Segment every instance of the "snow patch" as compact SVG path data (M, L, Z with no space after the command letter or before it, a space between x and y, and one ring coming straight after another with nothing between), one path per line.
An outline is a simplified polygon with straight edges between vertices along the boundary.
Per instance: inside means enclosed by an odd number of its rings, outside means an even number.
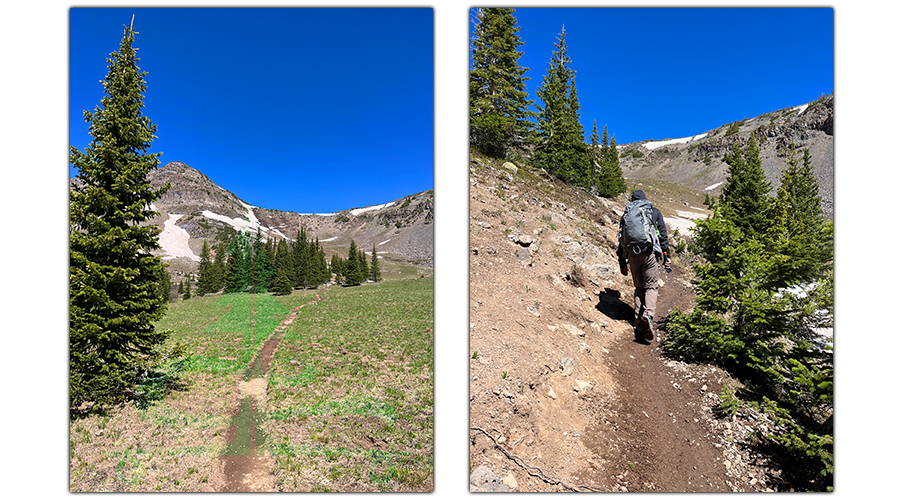
M337 236L326 239L320 240L319 239L320 244L322 242L328 242L333 241L337 239Z
M260 227L258 221L254 222L244 219L237 219L215 213L208 210L203 210L202 215L210 219L216 220L227 224L239 231L246 229L255 230Z
M368 211L378 210L389 207L395 204L395 202L388 202L390 203L380 205L376 205L359 209L354 209L350 211L351 215L355 216Z
M689 234L695 227L694 221L686 218L676 217L670 217L665 217L665 222L668 227L670 232L676 230L677 230L682 234Z
M253 211L254 207L239 200L238 200L241 205L247 209L247 216L252 224L253 223L256 227L260 227L259 222Z
M389 239L387 240L386 240L378 244L379 246L384 244L390 241L390 239Z
M797 110L797 114L798 116L800 115L808 108L809 104L804 104L791 109L796 110Z
M644 147L651 150L672 144L683 144L687 143L691 141L700 139L706 136L707 133L697 135L683 138L673 139L661 141L653 141L643 144Z
M705 191L708 191L716 188L724 184L724 181L712 185L706 188L705 187Z
M188 245L190 236L188 232L182 228L176 225L177 220L183 216L183 214L169 214L169 218L165 221L163 229L159 236L159 243L165 254L164 259L180 258L178 257L187 258L199 262L201 258L194 254Z
M679 210L676 210L676 214L680 217L693 220L701 219L705 219L708 215L701 213L691 212Z

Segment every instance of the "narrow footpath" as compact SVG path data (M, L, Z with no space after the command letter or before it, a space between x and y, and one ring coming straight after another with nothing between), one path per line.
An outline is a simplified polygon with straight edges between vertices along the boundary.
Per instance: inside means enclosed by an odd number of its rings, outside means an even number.
M593 448L612 448L621 452L621 459L604 472L606 477L596 479L614 491L647 492L709 492L764 491L763 483L756 481L742 484L729 470L732 464L723 452L726 443L713 414L725 375L723 371L710 366L694 366L667 359L661 355L660 342L665 341L666 333L657 322L653 341L638 341L630 337L620 337L610 348L610 367L618 388L616 406L586 430L585 442ZM693 295L681 269L675 266L671 274L663 273L656 318L663 319L676 307L683 311L690 307ZM634 289L622 290L621 301L607 301L619 314L632 319L631 295Z
M233 410L231 423L226 436L227 445L224 453L219 456L225 474L225 484L218 492L275 492L273 472L274 458L265 451L266 436L261 427L266 415L257 411L257 405L265 400L267 387L267 374L270 370L275 353L282 338L303 307L317 303L321 298L317 291L315 301L294 308L272 333L243 374L237 381L237 389L240 396L240 406Z

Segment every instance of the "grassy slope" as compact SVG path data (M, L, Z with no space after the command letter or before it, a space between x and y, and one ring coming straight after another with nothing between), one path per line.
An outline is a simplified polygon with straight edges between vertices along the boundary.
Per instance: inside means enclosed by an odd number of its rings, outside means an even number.
M304 309L285 336L276 354L270 378L269 409L272 419L268 432L277 454L276 476L284 489L323 490L430 490L433 462L432 452L433 422L433 279L422 279L387 282L359 287L333 288L327 292L327 299ZM291 298L282 299L287 306Z
M427 278L332 289L318 306L305 307L284 340L273 367L268 396L281 404L273 407L268 451L278 454L280 465L304 460L312 481L301 481L296 487L326 489L400 490L430 488L432 473L432 326L433 280ZM204 297L172 304L166 317L155 326L173 331L171 341L187 345L190 361L167 396L145 410L128 405L105 415L70 422L70 490L75 491L205 491L219 468L217 458L225 449L225 429L230 423L228 415L239 403L236 380L265 340L294 307L314 301L316 292L309 290L282 297L244 294ZM387 450L340 447L284 440L286 435L313 437L303 425L315 425L339 433L344 421L351 421L357 435L364 432L393 443ZM349 481L336 470L334 460L317 464L316 453L347 456L345 469L359 471L359 480ZM297 378L285 356L302 348L304 364L317 369ZM341 347L360 354L348 357L336 372L342 392L330 397L324 393L337 387L332 369ZM285 396L298 387L313 387L321 393L315 400ZM279 471L280 485L291 491L294 477L283 470ZM378 333L378 342L364 340L371 333ZM325 348L312 349L312 343Z

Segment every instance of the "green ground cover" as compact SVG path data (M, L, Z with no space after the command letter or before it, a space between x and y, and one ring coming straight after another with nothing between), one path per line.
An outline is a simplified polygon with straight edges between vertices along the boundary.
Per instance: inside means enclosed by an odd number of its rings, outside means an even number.
M263 343L295 307L304 306L279 346L259 408L264 412L257 424L258 438L265 435L264 447L276 457L276 486L287 491L430 491L433 474L433 328L433 279L423 278L351 287L296 291L288 296L236 294L195 298L171 304L168 313L155 327L172 331L170 345L182 344L189 355L181 360L169 360L159 371L172 374L171 383L143 405L130 404L109 413L75 420L70 423L70 490L75 491L212 491L217 477L221 480L219 456L229 449L224 435L234 422L233 411L247 402L238 384ZM318 292L323 300L314 304Z
M269 380L268 404L269 418L268 435L276 457L276 478L284 488L326 491L398 491L431 489L433 462L433 278L426 278L330 289L325 300L303 309L283 338L275 357Z

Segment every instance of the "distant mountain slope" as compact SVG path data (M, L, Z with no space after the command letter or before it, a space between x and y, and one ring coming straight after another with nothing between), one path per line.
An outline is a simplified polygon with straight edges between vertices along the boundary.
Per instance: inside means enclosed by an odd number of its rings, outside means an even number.
M170 182L171 187L152 207L161 214L150 222L161 227L160 242L164 259L180 259L190 267L190 262L198 262L203 240L214 240L219 231L228 229L260 231L264 239L279 239L294 238L302 226L310 239L319 239L328 257L348 247L352 238L359 248L368 252L374 247L381 257L401 263L431 268L433 264L433 191L422 192L377 206L348 209L332 214L301 214L251 206L236 195L219 186L199 171L181 162L172 162L150 173L150 183L157 188Z
M773 188L777 188L779 175L785 165L785 157L782 150L793 141L799 150L809 149L822 200L823 212L833 217L834 179L834 94L811 103L767 113L758 117L740 120L694 136L676 139L654 140L619 145L620 161L624 176L630 180L653 179L667 181L718 195L727 176L727 166L722 159L735 142L745 146L752 134L759 142L763 169Z

